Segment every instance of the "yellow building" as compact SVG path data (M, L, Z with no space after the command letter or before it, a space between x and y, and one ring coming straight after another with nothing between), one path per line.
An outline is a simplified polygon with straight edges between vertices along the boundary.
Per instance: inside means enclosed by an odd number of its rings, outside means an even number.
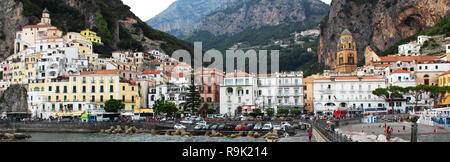
M102 37L97 36L97 34L95 32L91 31L88 29L82 31L79 33L87 38L85 39L92 42L101 43L102 43L101 38Z
M356 43L353 38L352 35L349 30L345 29L342 33L340 39L338 43L337 62L335 71L337 72L346 73L351 73L355 71L357 67L357 56Z
M450 86L450 71L448 71L444 73L439 76L439 86ZM450 105L450 94L448 93L446 93L442 101L441 100L441 105Z
M26 65L22 62L11 63L11 70L12 75L11 80L11 84L23 84L24 82L25 76L24 72L25 70L24 66Z
M67 42L66 45L68 47L74 47L79 49L79 54L82 56L86 54L90 54L93 53L93 47L91 42L86 40L86 37L85 37L79 33L73 32L68 32L64 37L65 42Z
M29 84L29 94L31 107L35 106L38 111L36 114L39 114L43 112L49 112L54 113L65 112L86 111L103 109L105 102L111 99L122 100L125 105L124 109L127 111L133 111L140 108L140 103L139 90L137 85L129 82L124 82L120 80L119 70L100 70L98 71L91 71L83 72L79 75L75 75L67 77L61 77L57 79L52 79L38 80L33 83ZM37 98L44 98L40 100Z

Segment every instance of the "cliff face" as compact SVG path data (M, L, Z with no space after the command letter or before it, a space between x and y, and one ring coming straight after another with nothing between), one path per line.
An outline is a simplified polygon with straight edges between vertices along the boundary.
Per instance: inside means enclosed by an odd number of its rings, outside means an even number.
M400 40L413 35L421 30L436 25L444 16L449 15L450 1L446 0L375 0L366 2L351 0L334 0L331 4L330 11L328 17L323 20L321 24L321 33L319 47L319 60L329 66L334 67L335 63L337 48L337 43L341 32L347 27L352 33L354 38L357 43L358 56L358 60L363 60L363 53L366 46L369 46L376 51L381 51L385 50Z
M15 31L19 30L20 28L28 22L28 20L22 16L23 5L20 3L16 3L15 0L4 0L0 1L0 58L5 58L10 55L13 51L13 43L15 36Z
M256 28L264 26L272 26L279 25L283 23L302 22L310 18L321 17L327 13L328 9L328 5L318 0L242 0L234 3L225 8L213 12L202 19L197 26L195 30L202 31L208 31L214 35L235 34L240 32L249 27Z
M215 10L231 2L236 0L178 0L175 2L165 10L153 18L147 21L148 24L156 29L172 34L176 36L181 36L189 34L194 28L198 21L206 15Z
M0 102L0 112L27 112L28 110L27 97L27 92L26 88L20 85L11 85L2 95L1 93Z

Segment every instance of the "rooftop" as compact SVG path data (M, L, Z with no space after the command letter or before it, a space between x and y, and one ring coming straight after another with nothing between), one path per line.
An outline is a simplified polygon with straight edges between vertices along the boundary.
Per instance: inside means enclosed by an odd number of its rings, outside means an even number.
M394 73L410 73L408 71L401 69L399 69L393 72Z

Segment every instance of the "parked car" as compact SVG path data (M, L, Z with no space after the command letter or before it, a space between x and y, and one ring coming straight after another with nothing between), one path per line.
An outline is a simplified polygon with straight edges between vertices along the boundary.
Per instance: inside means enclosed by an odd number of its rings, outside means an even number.
M242 124L243 125L239 124L241 125L238 125L235 127L235 131L244 131L245 129L245 125Z
M253 121L254 119L254 117L251 117L251 116L247 118L247 121Z
M218 130L224 130L225 126L225 124L222 124L218 126L217 129Z
M234 125L230 124L226 124L224 128L224 130L232 130L236 127Z
M201 124L202 125L206 125L207 124L206 121L201 121L197 123L197 125Z
M200 124L197 125L193 128L196 130L200 130L204 128L204 125Z
M254 126L253 124L250 124L246 126L245 129L247 131L252 131Z
M266 124L262 127L262 130L267 131L273 130L272 129L272 124L268 123Z
M259 122L257 124L256 123L253 129L253 130L257 131L261 130L263 125L261 124L263 123Z
M177 124L173 127L176 129L186 129L186 126L185 126L181 124Z
M217 130L219 126L218 124L211 124L213 125L209 128L212 130Z
M210 125L209 124L205 124L204 126L203 124L203 129L208 130L210 129Z
M191 120L184 120L179 123L188 124L193 124L193 121Z
M273 128L273 130L277 130L278 131L282 129L280 125L274 125Z

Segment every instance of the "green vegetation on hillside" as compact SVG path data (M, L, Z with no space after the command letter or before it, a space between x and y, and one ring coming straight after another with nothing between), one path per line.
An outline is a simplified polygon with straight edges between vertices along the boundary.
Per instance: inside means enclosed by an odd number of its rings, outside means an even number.
M52 24L64 32L73 31L80 31L86 28L84 17L79 11L74 8L67 5L61 0L17 0L18 2L22 2L24 8L23 15L29 19L30 24L37 24L40 20L43 11L46 7L51 13Z
M446 16L448 17L443 18L438 24L433 27L426 28L425 30L422 30L415 34L407 38L401 40L396 43L386 50L379 53L381 54L378 55L382 56L386 56L390 54L397 54L398 52L398 46L416 40L418 35L426 35L430 36L437 35L445 35L445 37L450 37L450 16Z
M142 31L142 34L151 39L164 41L167 42L160 47L168 54L172 54L175 50L182 49L193 51L192 45L187 42L180 40L175 37L163 32L155 30L142 21L130 11L130 7L123 4L121 0L85 0L85 6L89 6L89 8L85 8L86 12L95 14L96 25L90 29L99 34L106 46L96 48L102 54L110 52L110 49L116 45L120 48L120 47L133 50L142 50L141 40L134 40L124 29L119 29L119 33L126 35L124 36L120 35L119 38L125 38L125 40L118 42L114 42L116 36L113 32L117 30L117 21L125 19L128 17L136 19L138 22L132 26L137 27L137 31ZM68 5L62 0L15 0L24 4L24 8L23 13L25 17L29 18L31 24L35 24L39 22L43 11L46 7L50 11L53 25L64 32L79 32L89 27L85 21L85 16L78 10ZM101 51L104 49L108 49L109 50Z
M227 35L217 36L205 31L198 31L192 34L187 40L191 42L198 41L203 42L203 50L216 49L225 54L225 51L237 43L241 43L250 47L261 46L265 46L267 47L252 48L257 51L262 50L267 50L269 55L271 50L279 50L280 54L280 71L294 71L299 70L303 71L305 77L322 71L327 68L324 64L319 64L317 53L318 44L318 40L316 40L310 37L303 37L299 38L299 41L304 41L304 45L292 45L286 48L282 48L278 45L273 45L273 42L277 40L288 40L293 42L293 37L292 33L312 29L317 27L321 19L316 19L308 21L304 23L292 23L275 26L266 26L258 29L248 28L239 33L235 34L231 36ZM311 48L313 52L309 53L307 52L307 48ZM268 67L270 67L270 55L268 61ZM247 66L246 70L248 71L248 62L246 62ZM315 41L309 42L310 38Z

